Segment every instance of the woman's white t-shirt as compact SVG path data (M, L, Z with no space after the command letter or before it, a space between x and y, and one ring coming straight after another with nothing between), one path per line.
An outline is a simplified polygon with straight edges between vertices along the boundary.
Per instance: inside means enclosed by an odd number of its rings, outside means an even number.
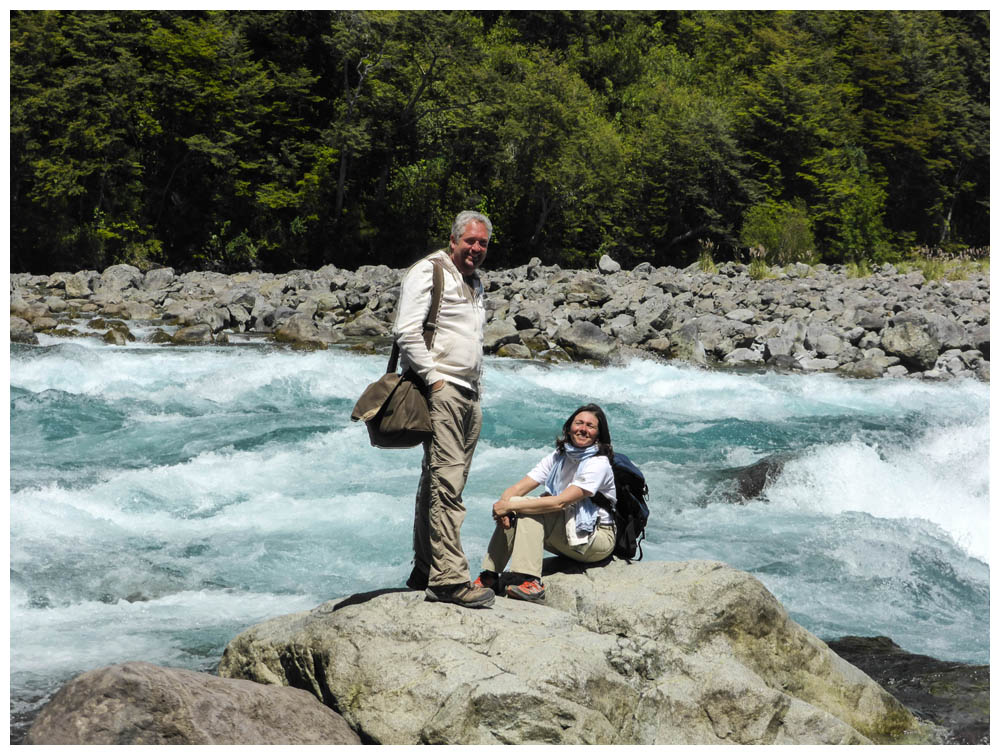
M591 496L600 492L614 504L617 499L613 473L609 459L603 455L595 455L578 462L568 456L564 457L560 478L557 482L555 494L559 494L571 485L575 485ZM526 475L536 482L544 485L558 457L559 451L554 451L545 457ZM588 498L576 505L588 504L597 508L600 524L613 524L613 518L604 508L592 503Z

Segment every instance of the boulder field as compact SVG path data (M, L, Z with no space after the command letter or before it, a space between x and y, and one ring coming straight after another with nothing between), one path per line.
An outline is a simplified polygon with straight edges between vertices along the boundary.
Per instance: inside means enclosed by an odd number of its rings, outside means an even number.
M989 276L978 272L965 280L925 280L921 272L904 273L886 264L867 277L851 278L843 266L799 265L771 269L771 278L753 279L746 265L726 262L710 275L697 268L654 267L647 262L625 271L606 255L594 269L566 270L538 261L507 270L484 269L487 317L483 351L503 357L605 363L636 353L712 367L837 373L858 378L911 376L932 379L963 377L989 381ZM46 275L13 274L10 283L10 341L37 344L37 333L68 336L90 335L121 346L135 339L135 325L153 326L144 339L179 344L231 343L260 338L307 348L363 343L372 348L389 340L403 270L366 265L352 271L329 266L280 274L191 272L177 275L170 267L143 271L128 265L114 265L104 270Z
M66 686L41 713L29 733L28 742L54 743L51 721L60 721L58 732L72 731L75 741L161 742L135 721L155 720L148 707L170 710L160 699L183 699L180 713L160 725L199 733L209 728L188 716L189 710L210 721L223 719L224 742L253 743L265 731L271 742L282 740L271 728L280 716L265 712L268 690L305 690L304 700L289 698L288 703L336 730L316 709L335 711L364 744L794 744L907 743L942 741L939 728L920 720L878 684L793 620L755 577L715 561L613 563L589 568L560 559L546 560L546 601L541 606L499 597L492 609L473 610L425 600L422 592L391 588L326 602L309 611L278 617L246 629L226 646L216 677L194 674L211 680L152 693L139 683L110 695L96 682L67 694L86 674ZM237 684L246 701L246 730L241 738L232 696L223 686ZM287 736L305 737L300 719L289 718ZM314 736L313 741L343 741L341 732ZM198 690L213 686L213 698L197 701ZM155 677L146 664L135 673ZM129 733L146 731L142 740Z

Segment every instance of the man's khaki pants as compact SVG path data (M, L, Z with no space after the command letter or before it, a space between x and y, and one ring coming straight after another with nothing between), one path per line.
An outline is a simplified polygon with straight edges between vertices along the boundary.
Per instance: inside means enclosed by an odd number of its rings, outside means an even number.
M600 561L611 555L615 544L615 531L612 526L600 525L586 546L573 547L566 540L564 511L559 511L546 514L517 516L513 527L505 530L499 523L490 541L482 566L483 571L501 572L509 562L509 571L540 578L542 573L543 548L578 561L588 563ZM511 504L528 499L527 497L512 497Z
M468 563L461 544L460 531L466 513L462 495L482 425L481 407L476 394L446 381L441 389L429 393L429 405L433 436L425 442L421 476L416 499L414 527L414 560L416 569L428 573L428 586L442 586L470 582Z

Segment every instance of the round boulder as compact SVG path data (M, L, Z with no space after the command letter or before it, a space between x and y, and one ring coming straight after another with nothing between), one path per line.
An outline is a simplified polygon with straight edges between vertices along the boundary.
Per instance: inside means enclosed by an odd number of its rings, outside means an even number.
M181 669L160 667L144 662L130 662L82 673L59 690L51 702L44 707L26 736L26 744L64 745L69 744L96 745L259 745L360 744L360 740L340 715L325 706L307 691L288 686L262 684L248 680L228 679Z
M934 336L926 330L910 320L899 323L891 325L883 330L881 338L881 347L886 353L898 356L902 364L912 371L924 371L934 368L940 349L940 344Z

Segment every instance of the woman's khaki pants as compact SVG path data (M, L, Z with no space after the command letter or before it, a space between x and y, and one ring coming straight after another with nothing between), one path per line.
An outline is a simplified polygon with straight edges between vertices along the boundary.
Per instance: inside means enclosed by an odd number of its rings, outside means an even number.
M607 525L599 526L588 544L580 548L569 545L566 539L564 511L556 511L551 513L535 515L517 515L513 528L505 529L498 524L489 544L481 566L484 571L501 572L509 564L509 571L541 578L543 549L585 563L601 561L611 555L615 544L615 530ZM514 497L510 502L515 503L530 499L526 497Z

